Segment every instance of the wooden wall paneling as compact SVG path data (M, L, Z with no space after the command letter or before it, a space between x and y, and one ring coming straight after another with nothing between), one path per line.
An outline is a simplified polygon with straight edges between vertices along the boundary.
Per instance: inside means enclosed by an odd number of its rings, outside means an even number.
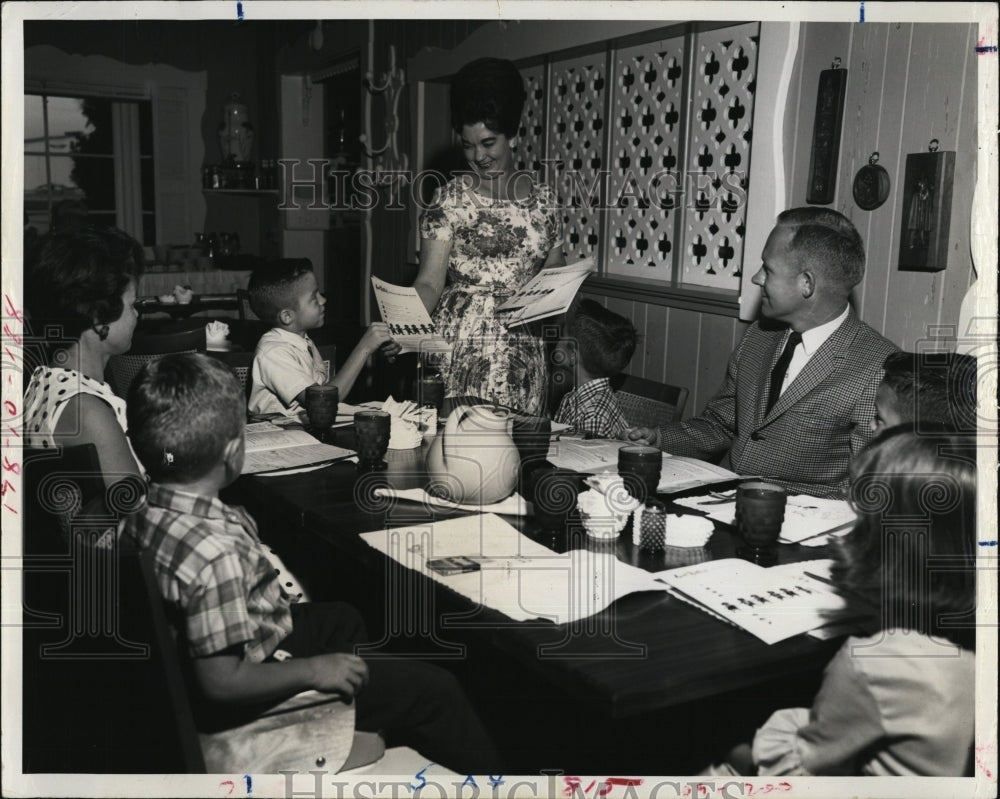
M852 53L846 110L851 115L845 122L841 172L838 185L839 209L854 223L866 244L866 274L860 285L854 289L853 303L861 318L880 331L884 326L885 300L890 262L891 230L896 223L896 207L891 197L897 186L900 158L898 146L903 110L902 104L907 76L909 25L866 24L853 27ZM888 170L891 182L890 196L880 208L868 212L857 206L853 197L853 182L858 171L867 164L874 151L879 151L879 164Z
M645 325L640 331L640 337L630 372L658 382L669 383L674 382L667 379L666 369L668 324L671 309L658 305L645 305Z
M949 239L949 267L939 275L943 283L936 324L956 325L963 299L974 278L970 245L973 190L976 182L976 159L978 139L977 75L975 47L977 42L977 29L975 25L967 25L963 43L959 44L955 52L964 56L961 73L961 88L957 106L951 101L945 115L944 135L937 137L943 142L952 140L951 125L955 127L954 138L956 145L955 178Z
M732 343L734 319L725 317L702 314L700 326L700 334L697 341L698 353L697 386L698 400L695 412L700 413L707 401L711 399L723 385L729 356L732 350Z
M666 356L664 382L687 387L690 393L685 413L685 418L699 412L707 398L699 392L698 377L699 373L698 366L700 350L699 346L702 314L684 309L672 308L667 321L666 338ZM723 358L729 357L727 351Z
M958 143L955 122L963 92L958 82L963 71L968 25L914 25L910 46L908 76L904 99L899 150L904 158L907 153L926 152L930 138L939 138L941 150L956 150ZM899 272L895 266L898 259L899 233L898 227L879 234L890 237L888 297L884 334L904 349L915 349L916 342L928 336L930 326L938 324L942 290L945 282L944 273ZM903 213L902 174L896 175L894 202L899 220ZM969 269L950 257L948 269Z

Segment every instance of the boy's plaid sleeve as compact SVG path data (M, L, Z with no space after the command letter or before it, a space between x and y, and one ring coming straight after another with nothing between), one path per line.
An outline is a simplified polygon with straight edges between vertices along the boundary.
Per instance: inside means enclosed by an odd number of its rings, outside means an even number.
M213 655L234 646L246 644L254 639L253 629L246 602L246 589L243 583L243 573L236 553L227 553L210 562L204 567L195 583L194 592L189 598L185 606L187 635L192 655L198 657Z

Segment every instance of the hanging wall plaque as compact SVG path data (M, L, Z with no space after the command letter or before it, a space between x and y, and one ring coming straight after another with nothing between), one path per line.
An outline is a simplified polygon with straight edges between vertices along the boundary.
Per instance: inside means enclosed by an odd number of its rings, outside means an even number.
M855 177L853 185L853 195L858 206L864 210L874 210L882 206L888 197L891 183L888 173L878 162L880 153L874 152L869 159L868 165L861 168Z
M825 204L833 202L835 195L840 142L847 81L847 70L839 68L839 59L835 59L834 67L820 73L815 116L808 185L806 199L809 204Z
M955 151L936 152L936 139L930 152L907 155L904 179L898 269L906 271L940 271L946 269L947 263L952 194L954 179Z

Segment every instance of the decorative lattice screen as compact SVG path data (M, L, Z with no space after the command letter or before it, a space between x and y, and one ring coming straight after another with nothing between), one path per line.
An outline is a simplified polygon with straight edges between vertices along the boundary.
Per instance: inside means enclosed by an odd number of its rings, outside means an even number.
M543 65L523 69L528 95L516 160L519 168L532 169L554 186L564 207L566 255L569 260L600 254L607 275L739 291L746 213L745 203L751 144L759 23L746 24L610 49L610 75L607 47L589 54L550 60L547 80Z
M540 176L543 174L542 163L544 157L545 65L538 65L533 67L523 68L520 71L524 79L527 98L517 138L517 145L515 153L515 167L519 170L533 171Z
M564 205L564 236L567 259L571 261L597 254L600 226L598 214L601 201L600 174L603 169L603 145L605 134L605 109L606 87L605 53L601 51L590 55L553 61L550 66L550 83L548 91L547 155L551 162L550 172L560 200Z
M689 125L687 169L695 178L690 191L689 209L685 215L684 246L680 279L682 283L723 288L738 289L742 267L746 212L745 202L750 153L757 59L758 23L742 25L698 34L696 38Z
M614 96L609 135L611 140L609 214L604 254L609 273L670 281L676 245L674 231L675 203L683 205L683 199L671 191L675 181L664 173L677 173L682 130L684 38L676 38L618 50L615 54Z

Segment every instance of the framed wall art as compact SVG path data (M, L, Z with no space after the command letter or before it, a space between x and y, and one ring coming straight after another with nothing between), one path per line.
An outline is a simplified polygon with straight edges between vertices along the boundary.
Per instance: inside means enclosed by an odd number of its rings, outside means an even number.
M903 188L898 269L905 271L940 271L946 269L947 261L955 164L955 151L936 151L936 145L934 151L907 155Z

